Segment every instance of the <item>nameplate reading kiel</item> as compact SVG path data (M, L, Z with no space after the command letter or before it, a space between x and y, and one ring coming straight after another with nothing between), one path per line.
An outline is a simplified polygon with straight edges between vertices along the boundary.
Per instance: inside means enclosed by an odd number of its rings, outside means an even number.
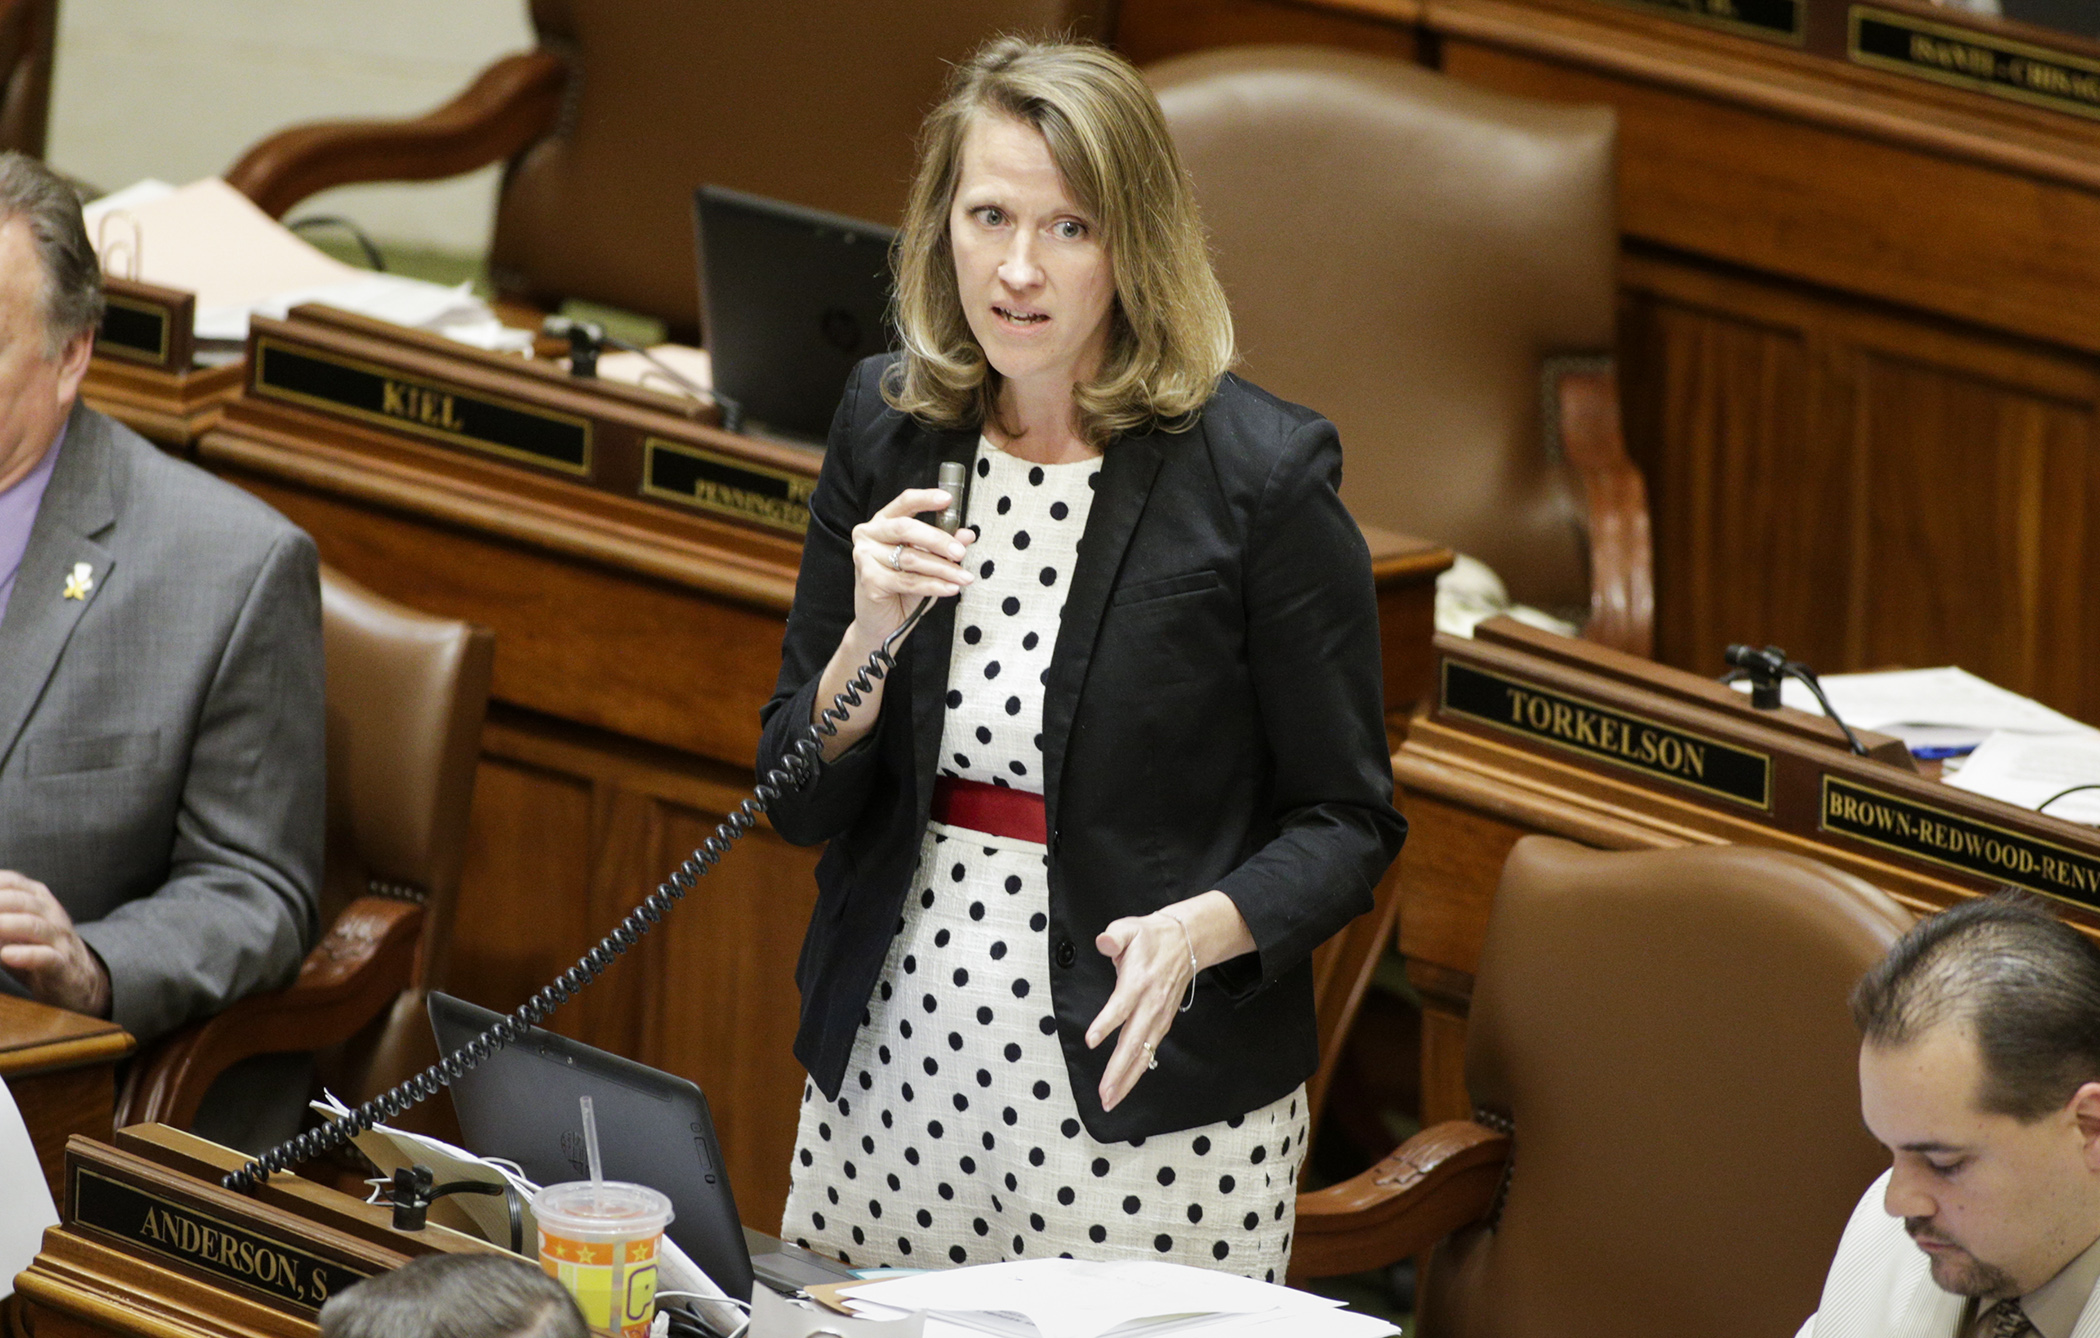
M802 535L809 523L808 501L815 487L814 479L651 436L644 441L643 493Z
M1804 34L1804 0L1618 0L1632 7L1661 13L1745 35L1800 44Z
M287 347L267 338L258 340L253 389L257 394L403 430L452 445L588 477L591 458L591 430L588 420L424 380L341 355Z
M367 1272L351 1269L275 1236L227 1223L187 1205L175 1203L84 1167L74 1168L74 1222L114 1237L125 1245L262 1294L267 1298L310 1315L329 1297L371 1275Z
M1821 828L1935 864L2100 910L2100 861L2087 854L1948 811L1893 796L1825 774L1822 787Z
M2100 62L1977 31L1864 5L1853 5L1849 13L1851 58L1858 63L2089 117L2100 117Z
M152 304L133 301L107 294L105 312L97 331L95 348L97 352L130 360L157 364L165 361L168 354L170 330L170 314L163 308Z
M1443 660L1442 709L1560 748L1762 809L1769 807L1771 764L1769 756L1723 743L1578 698L1555 693L1449 659Z

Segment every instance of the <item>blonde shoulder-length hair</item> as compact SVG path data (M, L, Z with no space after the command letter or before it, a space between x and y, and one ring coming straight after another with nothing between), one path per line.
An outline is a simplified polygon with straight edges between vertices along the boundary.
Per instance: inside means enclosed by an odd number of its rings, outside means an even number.
M971 124L985 115L1007 116L1040 132L1065 187L1096 224L1111 264L1115 291L1107 350L1095 378L1073 388L1079 432L1096 448L1127 432L1186 429L1236 357L1228 302L1212 270L1193 192L1154 96L1131 65L1098 45L996 38L952 71L944 101L930 114L922 130L918 170L894 253L896 322L904 352L883 388L890 405L938 428L968 428L996 422L1001 379L972 334L960 301L949 230L964 141Z

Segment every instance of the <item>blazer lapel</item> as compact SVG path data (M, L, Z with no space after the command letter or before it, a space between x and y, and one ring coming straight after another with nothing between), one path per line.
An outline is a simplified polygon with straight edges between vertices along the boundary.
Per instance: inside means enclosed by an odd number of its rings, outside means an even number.
M1107 448L1083 535L1045 686L1043 747L1047 817L1055 832L1067 741L1106 607L1131 538L1146 505L1162 461L1161 448L1152 434L1118 440Z
M1926 1257L1904 1237L1901 1244L1916 1260L1908 1259L1892 1301L1888 1338L1960 1338L1955 1332L1967 1305L1966 1299L1944 1291L1932 1282Z
M909 688L912 715L917 811L922 821L929 812L945 716L945 698L952 644L956 599L937 598L899 653L898 673ZM905 462L898 478L880 501L884 504L905 488L936 486L940 461L962 459L974 478L975 434L963 430L919 433L914 442L915 454Z
M75 408L39 510L0 630L0 765L6 764L78 621L105 584L114 561L109 551L94 540L113 524L115 511L109 477L110 451L107 422L89 410ZM72 579L83 564L88 569L82 581Z

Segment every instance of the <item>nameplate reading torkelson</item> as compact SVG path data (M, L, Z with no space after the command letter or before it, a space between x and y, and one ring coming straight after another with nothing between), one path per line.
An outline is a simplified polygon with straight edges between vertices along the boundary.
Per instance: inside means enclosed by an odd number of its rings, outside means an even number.
M642 493L802 535L809 523L808 501L816 485L813 479L691 446L652 437L645 439Z
M1804 0L1617 0L1631 7L1660 13L1751 36L1800 44L1804 35Z
M163 364L168 356L171 316L166 309L153 304L135 301L110 294L105 296L105 313L97 331L95 348L97 352L135 361Z
M1443 661L1442 702L1443 709L1528 738L1761 809L1769 808L1771 771L1770 755L1740 748L1586 700L1550 691L1448 658Z
M1821 828L1941 866L2093 908L2100 908L2100 861L2086 853L1951 812L1895 796L1826 774L1821 787Z
M419 378L344 355L305 348L293 349L266 337L258 340L253 385L256 394L403 430L468 449L588 477L591 463L591 426L587 419Z
M176 1203L83 1166L75 1166L73 1179L74 1225L93 1228L139 1251L187 1266L311 1315L326 1299L372 1274L316 1255L292 1241L248 1227L231 1224L189 1205Z
M2089 117L2100 117L2100 62L1977 31L1864 5L1853 5L1849 13L1851 58L1858 63Z

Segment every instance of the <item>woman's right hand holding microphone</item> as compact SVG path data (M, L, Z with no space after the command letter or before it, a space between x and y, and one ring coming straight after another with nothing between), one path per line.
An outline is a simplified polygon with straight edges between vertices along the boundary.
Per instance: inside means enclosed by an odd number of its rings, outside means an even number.
M851 532L854 579L854 619L823 673L812 719L826 709L878 647L905 622L922 598L954 595L977 578L960 564L976 534L966 528L951 536L919 516L944 509L951 501L948 491L936 488L907 489ZM823 746L824 760L832 760L867 734L876 720L884 685L879 682Z

